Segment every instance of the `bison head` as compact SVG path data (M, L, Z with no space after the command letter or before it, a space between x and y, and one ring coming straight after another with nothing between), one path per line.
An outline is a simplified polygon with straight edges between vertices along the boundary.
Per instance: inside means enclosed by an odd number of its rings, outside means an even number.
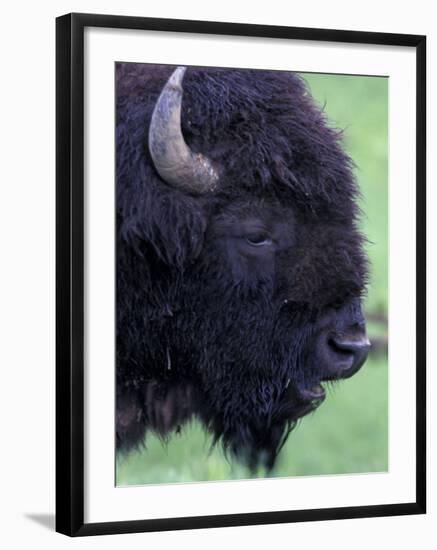
M195 415L218 441L252 467L261 463L271 468L286 437L298 419L316 408L326 396L321 382L349 378L366 360L369 347L360 303L366 280L366 262L357 226L357 187L351 171L351 162L342 150L339 133L329 127L298 76L285 72L221 69L177 68L131 64L117 64L117 440L123 450L142 441L148 428L165 436Z

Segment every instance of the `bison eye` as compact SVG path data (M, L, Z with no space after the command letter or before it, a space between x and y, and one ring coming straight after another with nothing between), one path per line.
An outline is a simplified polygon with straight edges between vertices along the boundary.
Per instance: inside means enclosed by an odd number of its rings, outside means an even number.
M260 233L255 233L257 234L253 234L246 237L246 242L252 246L268 246L272 244L272 239L270 239L267 235Z

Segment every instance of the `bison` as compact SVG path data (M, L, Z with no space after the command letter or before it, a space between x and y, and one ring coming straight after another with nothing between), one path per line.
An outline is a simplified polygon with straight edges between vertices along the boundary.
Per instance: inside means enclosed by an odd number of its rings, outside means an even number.
M352 162L343 150L340 132L330 127L299 76L291 72L116 63L116 203L117 207L116 346L116 448L126 451L141 444L150 430L165 439L195 417L225 450L252 468L262 465L271 470L281 448L298 419L316 409L326 396L321 382L349 378L363 365L369 350L361 304L367 281L367 262L363 247L364 238L357 229L359 190L352 171Z

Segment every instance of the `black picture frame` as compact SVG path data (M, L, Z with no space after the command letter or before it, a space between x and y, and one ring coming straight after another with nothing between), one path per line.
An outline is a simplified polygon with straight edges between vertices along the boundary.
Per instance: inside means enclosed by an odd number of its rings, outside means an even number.
M426 405L425 401L426 317L426 252L425 163L426 139L425 116L426 94L426 36L229 23L87 14L67 14L56 19L56 146L57 214L56 267L57 271L56 314L56 531L71 536L77 536L248 525L416 514L426 513ZM101 523L84 523L84 200L84 31L85 27L96 27L271 38L400 46L415 49L417 62L416 87L416 199L417 232L416 297L416 381L416 498L414 502L336 508L155 519Z

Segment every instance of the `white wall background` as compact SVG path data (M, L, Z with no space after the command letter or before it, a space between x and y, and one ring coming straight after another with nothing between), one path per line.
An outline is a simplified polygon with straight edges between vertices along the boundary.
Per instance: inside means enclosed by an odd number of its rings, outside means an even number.
M55 3L29 2L9 2L2 7L0 85L1 102L0 135L2 153L0 167L0 223L1 247L0 280L1 366L0 389L0 542L4 548L41 547L45 549L75 547L115 548L123 544L133 548L236 548L240 547L263 548L278 544L285 547L350 549L432 547L437 535L437 486L434 466L437 461L436 434L437 401L431 397L437 389L436 352L432 345L437 324L429 313L428 353L429 437L429 512L427 516L372 519L180 532L114 536L71 540L54 532L54 254L55 48L55 17L69 11L255 23L423 34L428 34L428 93L429 161L428 165L429 245L429 312L437 308L437 262L435 240L437 221L432 209L437 203L435 151L437 147L436 107L432 97L437 94L436 70L437 30L431 1L419 0L405 6L395 1L368 0L364 2L310 0L305 2L223 0L219 2L163 0L152 4L132 0L99 2L95 0L60 0Z

